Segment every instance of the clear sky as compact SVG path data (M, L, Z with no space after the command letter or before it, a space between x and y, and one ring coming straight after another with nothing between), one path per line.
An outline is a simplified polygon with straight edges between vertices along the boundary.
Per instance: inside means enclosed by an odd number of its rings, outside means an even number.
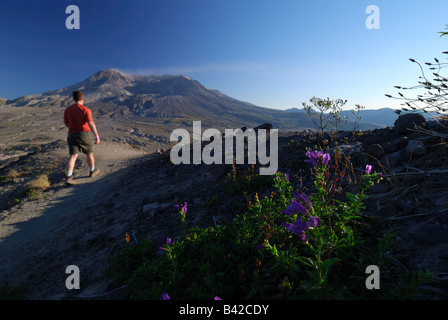
M444 31L448 22L448 0L337 0L130 0L125 1L111 0L48 0L44 1L22 0L18 1L2 1L0 8L0 97L13 99L23 95L40 93L64 87L83 80L97 71L112 68L135 74L185 74L211 88L219 90L232 97L266 107L282 109L298 107L312 97L348 99L348 108L360 103L368 108L397 107L400 103L383 95L396 93L395 85L407 86L416 84L420 75L418 66L410 62L409 57L424 62L447 56L440 53L448 50L448 36L440 37L439 31ZM65 23L69 15L64 12L69 5L78 5L80 12L80 29L67 30ZM366 19L371 15L365 11L370 4L379 7L380 29L367 30Z

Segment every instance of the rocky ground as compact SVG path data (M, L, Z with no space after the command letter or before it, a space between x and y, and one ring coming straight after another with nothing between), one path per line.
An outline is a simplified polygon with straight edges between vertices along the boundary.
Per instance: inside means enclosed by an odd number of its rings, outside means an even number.
M102 272L107 265L107 257L126 245L125 234L129 234L132 243L148 237L160 243L177 234L178 222L175 204L188 202L188 225L208 226L228 221L244 210L251 196L231 187L232 176L250 175L252 168L248 165L194 165L172 165L168 152L148 153L124 143L114 142L111 136L95 148L97 167L103 171L99 177L87 178L87 166L84 159L77 163L77 185L69 188L64 185L64 167L67 151L64 141L58 140L44 144L4 148L2 154L0 194L0 254L2 261L0 268L0 284L18 285L21 281L30 284L28 299L116 298L120 296L103 294L121 286L103 277ZM437 274L439 282L426 288L431 299L446 299L448 290L447 248L448 244L448 157L446 141L448 130L445 126L412 115L400 117L394 127L366 132L355 137L348 132L339 133L337 143L350 158L353 167L348 167L343 187L350 189L353 181L369 164L384 176L384 180L369 191L373 198L367 201L366 214L381 218L383 229L378 233L391 232L396 235L396 246L391 255L405 269L428 268ZM295 188L306 192L312 189L309 164L304 162L306 149L322 142L322 138L312 131L281 133L279 139L279 171L288 172ZM24 194L28 182L41 173L48 174L51 186L31 199ZM81 289L68 291L65 286L66 275L65 268L69 265L78 265L81 276ZM261 181L257 187L260 197L271 192L267 183ZM328 136L330 150L335 147ZM415 132L416 123L421 129ZM12 168L18 175L10 174Z

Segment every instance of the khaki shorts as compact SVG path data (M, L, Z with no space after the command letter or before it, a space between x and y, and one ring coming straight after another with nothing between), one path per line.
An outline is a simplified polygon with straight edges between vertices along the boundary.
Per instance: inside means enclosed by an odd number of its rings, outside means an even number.
M69 147L69 151L70 155L82 153L87 154L93 153L93 146L94 142L92 137L91 132L78 132L74 133L70 133L67 138L68 145Z

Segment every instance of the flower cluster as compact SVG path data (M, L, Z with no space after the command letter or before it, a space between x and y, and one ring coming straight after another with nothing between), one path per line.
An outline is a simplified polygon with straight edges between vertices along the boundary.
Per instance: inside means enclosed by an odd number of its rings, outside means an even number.
M329 162L331 158L329 153L324 153L321 151L315 152L317 151L311 150L305 154L310 158L307 160L305 160L305 162L309 162L315 166L319 165L320 164L324 165L328 165Z
M281 181L282 181L284 178L286 182L289 182L289 174L287 173L283 173L280 171L276 171L278 172L274 175L271 175L271 178L275 179L276 176L278 180Z
M184 204L179 206L176 203L175 208L178 210L181 222L183 224L185 223L185 219L187 211L187 202L184 202Z
M176 209L184 215L186 215L187 211L187 202L183 202L185 203L179 206L177 203L175 206Z
M162 293L162 294L159 300L170 300L170 297L168 293Z
M291 224L284 222L280 224L288 230L299 236L304 243L308 243L305 233L307 231L317 227L320 222L319 218L315 216L312 216L310 212L314 212L313 206L311 202L305 194L300 194L297 192L293 191L294 199L292 199L290 204L287 209L283 210L282 212L287 215L292 215L299 214L296 221ZM307 221L303 223L302 216L308 217Z
M171 238L170 238L166 238L166 245L168 246L175 243L174 242ZM162 247L158 247L158 250L162 251L166 251L166 248L161 246Z

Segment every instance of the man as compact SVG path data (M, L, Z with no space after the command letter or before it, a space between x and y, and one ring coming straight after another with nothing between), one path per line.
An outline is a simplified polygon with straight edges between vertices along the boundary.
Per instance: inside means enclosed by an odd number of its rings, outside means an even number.
M67 163L66 180L66 185L71 185L75 184L73 177L73 172L76 160L80 152L86 154L87 161L90 168L90 177L93 177L99 174L99 170L95 168L95 160L93 154L93 140L91 134L91 130L95 136L95 144L100 144L100 139L93 119L91 110L83 105L84 101L84 95L82 91L74 91L73 94L74 104L66 108L64 114L64 124L69 128L67 140L68 143L70 156Z

